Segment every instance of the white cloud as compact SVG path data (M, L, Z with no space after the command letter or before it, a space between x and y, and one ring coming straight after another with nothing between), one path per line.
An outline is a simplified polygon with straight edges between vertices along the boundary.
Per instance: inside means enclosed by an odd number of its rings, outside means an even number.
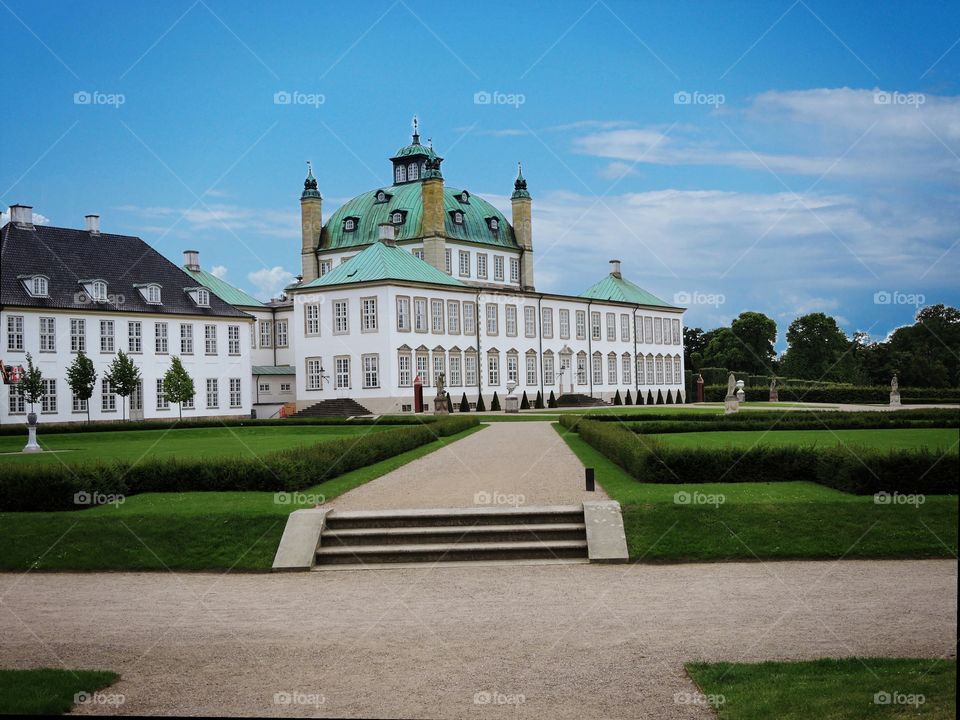
M275 266L272 268L265 268L252 272L247 275L248 280L257 288L256 296L262 300L268 300L279 295L282 290L294 279L294 275L280 266Z
M203 232L226 232L244 237L255 234L287 239L295 239L300 237L300 221L299 212L294 209L284 210L260 209L228 204L208 204L191 208L183 208L159 206L118 206L118 210L132 213L153 223L150 227L157 227L160 220L168 224L164 231L169 231L171 227L182 225L184 230L190 233Z
M597 171L597 174L604 179L617 180L621 179L629 175L634 175L638 174L634 164L618 161L613 161Z
M222 265L216 265L211 268L210 273L214 276L220 279L224 279L226 276L228 271L226 267Z

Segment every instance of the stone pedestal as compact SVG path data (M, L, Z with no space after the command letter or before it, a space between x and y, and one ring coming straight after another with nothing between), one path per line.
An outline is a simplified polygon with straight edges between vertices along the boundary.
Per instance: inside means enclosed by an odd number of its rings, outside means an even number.
M890 392L890 400L889 402L890 406L894 406L897 407L901 406L900 396L899 392Z
M727 396L725 399L725 414L730 414L739 412L739 401L736 396Z
M507 395L504 399L504 413L518 413L519 411L520 400L518 396L514 395Z
M778 391L774 389L770 391L769 396L769 402L778 402Z
M31 414L28 418L28 441L21 452L32 453L42 452L42 448L38 445L36 437L36 418L35 414Z
M444 397L435 397L433 402L434 404L434 415L449 415L448 399L445 395Z

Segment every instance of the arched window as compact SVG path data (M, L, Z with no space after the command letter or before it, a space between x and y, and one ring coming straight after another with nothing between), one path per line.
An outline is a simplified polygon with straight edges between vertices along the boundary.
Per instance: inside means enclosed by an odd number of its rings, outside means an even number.
M392 214L392 223L398 225L403 223L403 213L398 211L393 213Z
M407 178L406 171L406 167L402 165L397 165L395 169L395 181L399 183L400 182L405 182Z
M455 224L462 225L463 223L463 214L458 211L454 213L453 217Z
M497 231L499 226L497 218L491 218L490 221L490 229L495 232Z
M156 285L148 285L146 292L146 298L148 303L155 304L159 304L161 301L161 294L160 287Z
M32 280L32 295L40 297L46 296L48 293L48 279L43 276L34 276Z
M351 218L347 218L344 222L344 230L347 232L351 232L355 230L355 221Z
M205 289L199 289L197 292L197 304L201 306L209 306L209 302L210 298L209 291Z
M419 169L417 163L411 163L408 167L408 180L417 180L419 176Z
M107 283L101 280L93 281L92 288L92 299L95 301L106 301L107 297Z

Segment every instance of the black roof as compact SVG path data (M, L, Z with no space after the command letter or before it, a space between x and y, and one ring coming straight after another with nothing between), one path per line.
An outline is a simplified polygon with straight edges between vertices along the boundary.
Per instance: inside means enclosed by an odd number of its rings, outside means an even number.
M86 310L240 317L250 317L210 292L209 307L198 307L184 289L198 287L197 281L138 237L38 225L30 227L9 222L0 229L0 306L16 306ZM110 302L92 304L85 296L81 282L94 279L106 280ZM48 278L48 298L31 297L19 276L43 275ZM137 287L151 283L161 285L161 305L147 303Z

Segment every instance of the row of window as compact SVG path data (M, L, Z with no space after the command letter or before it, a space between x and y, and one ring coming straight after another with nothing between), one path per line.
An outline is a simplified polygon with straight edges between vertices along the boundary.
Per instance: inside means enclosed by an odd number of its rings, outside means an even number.
M105 303L111 300L107 281L100 279L80 282L84 290L82 300L87 300L98 303ZM20 278L25 288L32 297L41 298L49 297L49 278L41 273ZM157 283L134 284L147 304L162 304L162 287ZM209 307L210 301L210 294L206 288L188 288L187 292L197 305L203 307Z
M24 325L24 316L8 314L6 323L7 351L21 351L25 350ZM39 317L39 350L44 353L57 351L57 317ZM101 320L92 322L99 330L99 352L104 353L115 353L117 348L117 320ZM71 352L88 352L87 333L87 321L83 318L69 318L69 340ZM127 321L126 352L138 354L144 352L143 321ZM169 354L170 330L168 322L154 322L153 351L158 354ZM219 350L219 336L218 325L205 323L202 328L202 342L204 355L217 355ZM189 355L194 354L194 325L190 323L179 323L179 340L180 354ZM227 325L227 350L229 355L240 355L240 325Z
M256 348L257 339L259 336L259 348L285 348L289 346L288 320L259 320L255 322L256 328L251 337L251 347Z
M380 387L380 371L379 354L372 353L360 355L361 387L365 389L374 389ZM306 390L324 390L324 384L330 379L320 357L311 357L305 359L305 384ZM335 356L334 361L334 387L339 388L352 388L351 356Z
M493 279L495 281L504 282L507 263L505 256L493 254L492 271L490 265L490 256L486 253L475 253L475 269L471 257L471 253L466 250L457 250L458 276L464 278L474 277L481 280ZM519 257L509 257L509 272L510 282L520 283L520 268ZM453 251L450 247L445 252L445 270L447 274L453 275ZM320 260L319 267L319 276L323 276L333 269L333 260ZM419 259L424 260L425 254L423 248L415 248L410 251ZM341 264L349 260L351 256L341 257Z
M56 413L58 409L58 384L56 379L43 379L44 395L40 402L41 413ZM109 380L103 379L100 386L100 406L102 412L115 412L118 407L118 395ZM205 398L207 409L220 409L220 386L218 378L207 378ZM228 408L242 408L242 384L240 378L229 378L228 383ZM22 414L26 412L27 405L23 396L16 390L16 386L12 386L8 401L9 414ZM168 410L171 404L164 398L163 378L156 378L156 410ZM88 411L88 401L72 394L72 412L84 412ZM142 408L142 388L131 396L130 402L132 410ZM195 402L191 400L183 404L183 409L195 409Z

